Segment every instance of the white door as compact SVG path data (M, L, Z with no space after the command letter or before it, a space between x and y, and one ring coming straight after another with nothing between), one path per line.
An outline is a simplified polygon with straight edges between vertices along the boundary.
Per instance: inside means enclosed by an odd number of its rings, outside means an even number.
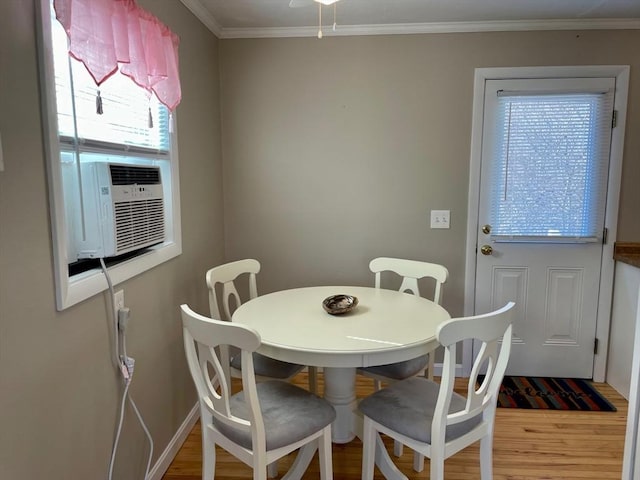
M477 243L475 312L480 313L499 308L509 301L515 301L514 341L507 374L591 378L593 373L594 348L600 279L615 79L611 78L557 79L487 80L485 85Z

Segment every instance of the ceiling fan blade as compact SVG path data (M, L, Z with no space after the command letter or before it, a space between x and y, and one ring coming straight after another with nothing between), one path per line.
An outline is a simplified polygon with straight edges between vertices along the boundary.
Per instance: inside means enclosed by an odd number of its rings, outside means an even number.
M300 7L306 7L314 4L316 0L290 0L289 7L295 8Z

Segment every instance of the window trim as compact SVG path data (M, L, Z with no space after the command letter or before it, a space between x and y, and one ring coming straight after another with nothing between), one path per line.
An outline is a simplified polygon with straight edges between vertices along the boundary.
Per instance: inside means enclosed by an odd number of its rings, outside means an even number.
M41 111L49 200L51 233L53 256L53 273L55 284L57 310L61 311L108 289L107 280L100 269L95 269L70 277L68 271L66 220L63 193L62 172L60 160L60 141L58 135L55 84L51 39L51 28L49 8L49 0L38 0L36 4L37 13L38 53L38 63L41 86ZM114 285L138 275L175 257L182 253L179 177L179 165L176 128L176 115L174 111L172 118L170 158L171 182L171 200L168 206L172 211L173 226L168 226L168 239L163 243L138 256L108 268L111 279Z

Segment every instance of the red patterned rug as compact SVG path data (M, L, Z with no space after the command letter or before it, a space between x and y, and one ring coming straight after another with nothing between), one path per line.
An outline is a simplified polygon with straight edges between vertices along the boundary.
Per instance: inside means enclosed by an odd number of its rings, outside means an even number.
M501 386L497 406L506 408L541 409L592 411L616 411L616 407L609 402L588 380L563 378L512 376L505 376Z

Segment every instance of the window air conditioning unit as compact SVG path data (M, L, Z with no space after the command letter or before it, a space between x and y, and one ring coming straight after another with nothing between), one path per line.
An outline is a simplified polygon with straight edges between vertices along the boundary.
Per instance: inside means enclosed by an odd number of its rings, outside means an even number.
M160 243L165 240L165 221L162 182L160 168L156 166L133 165L97 162L81 163L84 237L78 240L77 259L110 257L117 256Z

